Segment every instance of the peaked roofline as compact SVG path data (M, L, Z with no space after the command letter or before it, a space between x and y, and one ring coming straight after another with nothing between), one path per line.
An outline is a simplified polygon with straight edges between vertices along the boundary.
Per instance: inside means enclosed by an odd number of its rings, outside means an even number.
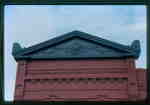
M16 44L18 49L19 48L21 49L16 51L15 50L14 46L13 45L13 49L12 53L14 57L17 56L23 56L37 51L44 48L52 46L69 39L77 37L83 39L91 41L95 43L100 44L104 46L110 47L110 48L118 50L124 52L128 53L132 53L135 58L138 58L140 53L140 45L138 40L134 41L131 45L132 46L127 46L111 41L105 39L92 35L89 34L84 32L78 31L74 30L76 31L74 31L67 33L64 34L56 37L54 38L40 43L27 48L22 49L18 43L18 45Z

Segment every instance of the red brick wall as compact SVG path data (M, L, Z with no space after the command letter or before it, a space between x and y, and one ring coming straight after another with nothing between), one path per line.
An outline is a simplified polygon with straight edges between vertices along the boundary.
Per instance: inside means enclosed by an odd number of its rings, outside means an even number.
M15 94L15 100L36 100L49 101L53 100L56 101L73 100L96 101L109 101L130 100L135 100L134 96L142 95L139 99L143 98L145 93L141 93L145 90L138 92L137 84L139 87L139 84L136 79L139 78L142 82L142 75L144 75L139 72L136 72L133 59L121 60L114 60L108 59L110 60L64 60L34 61L26 62L24 61L18 62L18 69L16 85ZM133 88L135 90L132 92ZM135 88L137 88L137 92L136 90Z
M147 92L146 93L147 87L146 74L146 70L144 69L136 69L137 73L136 75L137 75L138 89L138 95L140 100L144 100L146 98Z

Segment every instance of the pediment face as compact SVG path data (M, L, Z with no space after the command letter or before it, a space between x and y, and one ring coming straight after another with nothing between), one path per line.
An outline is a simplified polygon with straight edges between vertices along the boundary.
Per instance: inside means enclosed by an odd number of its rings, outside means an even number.
M114 49L98 44L93 42L93 43L87 40L82 39L78 38L75 38L68 40L60 43L54 46L51 46L38 51L30 54L28 56L32 57L33 58L49 58L47 59L52 58L74 58L89 57L87 58L94 57L113 57L111 56L118 57L123 56L124 52L120 52Z
M140 46L140 42L137 40L133 41L133 42L130 46L128 45L124 45L114 42L95 36L89 34L84 32L78 31L73 31L71 32L70 32L54 38L26 48L22 48L19 43L14 43L13 46L12 55L14 56L15 60L40 59L44 60L45 59L63 59L70 58L68 59L80 58L78 59L91 58L97 59L106 58L112 58L114 59L119 58L123 58L132 57L136 59L139 57L141 51Z

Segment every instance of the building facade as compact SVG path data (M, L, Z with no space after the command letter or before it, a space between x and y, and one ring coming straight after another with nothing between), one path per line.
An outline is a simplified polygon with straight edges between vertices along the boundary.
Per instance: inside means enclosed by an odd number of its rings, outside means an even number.
M18 65L15 91L15 101L27 100L38 101L133 101L142 100L146 99L146 70L139 68L135 68L135 61L140 55L141 50L140 47L140 41L136 40L129 46L124 45L94 36L84 32L77 31L73 31L60 36L38 44L27 48L23 48L17 43L14 44L12 53Z

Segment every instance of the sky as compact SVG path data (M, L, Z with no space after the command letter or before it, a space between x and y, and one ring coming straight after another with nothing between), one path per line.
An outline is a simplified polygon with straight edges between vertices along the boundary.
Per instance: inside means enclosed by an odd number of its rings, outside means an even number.
M20 43L22 47L28 47L50 39L63 34L76 30L82 31L109 40L126 45L130 45L135 40L140 40L141 48L141 52L140 56L136 61L136 68L146 68L146 7L141 5L115 5L111 6L105 5L7 5L5 6L4 23L4 80L5 84L4 85L5 93L4 97L6 101L12 101L14 98L14 92L16 76L16 62L11 54L12 50L12 46L14 42Z

